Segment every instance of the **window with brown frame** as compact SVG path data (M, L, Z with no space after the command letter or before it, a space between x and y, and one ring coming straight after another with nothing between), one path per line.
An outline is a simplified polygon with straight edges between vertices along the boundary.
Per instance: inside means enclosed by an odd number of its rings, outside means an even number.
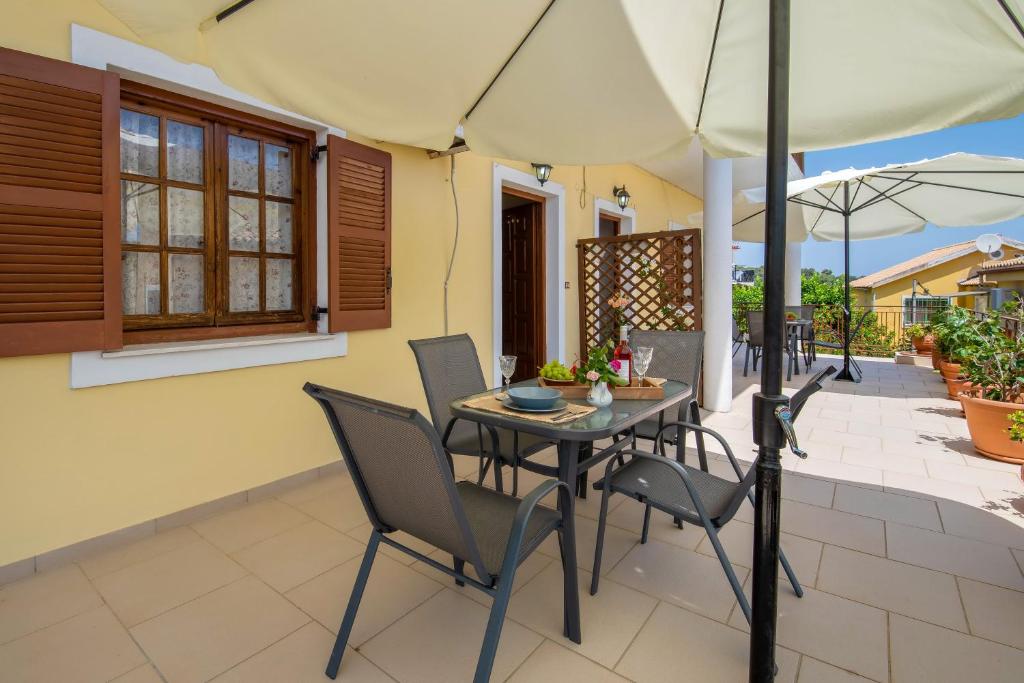
M132 341L154 341L292 330L309 322L308 290L310 254L308 190L310 182L309 137L297 128L294 134L283 126L265 127L259 118L133 84L123 83L120 116L121 239L123 320Z

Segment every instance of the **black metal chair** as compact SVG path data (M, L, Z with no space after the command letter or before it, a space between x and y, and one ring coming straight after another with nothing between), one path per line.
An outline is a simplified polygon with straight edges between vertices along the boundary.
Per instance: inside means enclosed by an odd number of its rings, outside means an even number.
M513 466L513 495L518 494L518 466L527 458L554 444L550 441L530 434L458 420L452 416L449 406L453 400L488 390L473 340L467 334L408 341L416 358L433 424L448 454L480 456L478 483L483 483L488 467L493 465L496 490L503 491L501 465L506 464Z
M373 529L326 670L327 677L336 678L379 544L384 543L455 578L459 585L469 584L494 598L474 678L475 683L489 680L517 567L553 532L557 532L562 550L571 542L572 528L563 528L561 513L538 504L542 498L560 487L563 506L572 502L565 484L547 479L521 500L469 482L455 480L446 453L434 428L417 411L308 383L303 388L323 408ZM563 550L564 590L564 613L566 633L579 633L576 558ZM394 540L389 534L401 530L453 555L455 568L450 568ZM477 579L464 572L466 561L474 568Z
M747 310L745 314L748 329L745 358L744 362L743 377L747 376L751 358L753 358L753 371L757 373L757 364L763 349L764 341L764 326L763 311L757 310Z
M858 340L862 327L871 311L864 311L855 324L851 331L850 338L850 343L851 347ZM842 341L836 342L830 342L814 340L814 346L840 352L840 354L843 350L844 346ZM856 359L851 354L850 361L854 369L858 375L863 376L863 371Z
M754 504L752 490L756 475L757 459L744 474L729 445L722 436L711 430L695 424L684 424L687 430L710 435L721 444L737 477L736 483L710 473L703 461L699 469L658 454L631 449L622 452L633 457L623 464L616 459L609 460L602 480L594 484L594 488L602 490L602 496L591 587L590 591L593 596L598 590L609 497L613 493L622 493L646 505L640 543L647 543L651 510L655 509L689 522L702 525L706 532L747 621L751 621L751 610L741 585L718 537L718 530L731 521L745 498ZM793 419L798 416L807 398L822 387L823 380L836 371L830 367L813 376L802 389L793 396L790 403ZM797 596L802 598L803 590L785 555L780 549L780 562ZM663 425L656 438L656 451L663 452L663 438L666 431L678 427L678 422Z
M812 363L817 360L814 342L815 342L815 330L813 322L815 318L816 309L819 307L813 304L801 305L801 311L800 318L812 321L806 331L806 339L804 339L805 347L805 352Z
M732 317L732 357L735 357L738 351L742 345L744 340L735 317Z

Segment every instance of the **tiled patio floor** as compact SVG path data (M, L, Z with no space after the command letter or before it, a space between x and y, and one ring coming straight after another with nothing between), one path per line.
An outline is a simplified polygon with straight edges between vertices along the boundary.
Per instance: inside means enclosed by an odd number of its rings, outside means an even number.
M807 591L799 600L786 584L780 586L778 680L804 683L855 682L1021 681L1024 667L1024 488L1013 467L975 456L959 410L929 369L867 361L861 385L831 384L808 404L797 425L810 460L785 456L783 545ZM324 681L322 673L369 529L350 481L336 475L0 588L0 681ZM561 579L556 546L551 541L521 567L493 675L495 681L746 681L747 629L704 533L689 525L681 531L659 516L648 545L637 544L643 508L620 497L613 500L601 588L596 598L582 591L583 645L575 646L561 636ZM486 598L388 549L374 567L339 681L469 681L487 617ZM736 373L734 411L707 416L705 423L727 436L739 458L751 458L749 399L757 385ZM723 542L749 589L753 509L746 507L723 533ZM578 503L581 588L589 583L598 496ZM462 459L459 474L469 476L475 465Z

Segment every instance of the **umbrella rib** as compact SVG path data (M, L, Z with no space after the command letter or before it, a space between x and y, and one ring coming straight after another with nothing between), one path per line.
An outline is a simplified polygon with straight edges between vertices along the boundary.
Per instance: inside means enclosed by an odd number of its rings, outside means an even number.
M966 191L1005 196L1015 198L1024 199L1024 195L987 189L967 187L945 183L940 183L932 181L918 180L912 181L921 185L928 185ZM876 176L883 179L896 180L896 178L892 178L882 175ZM1024 173L1024 171L1012 171L1012 173ZM959 172L965 174L975 172Z
M841 210L835 208L831 208L827 205L818 204L798 196L789 197L788 201L799 205L836 213L842 213Z
M533 24L529 30L522 38L515 48L464 116L464 120L469 118L497 81L544 18L555 3L555 0L551 0Z
M725 0L720 0L709 56L701 97L695 129L699 130L702 119L703 108L704 106L714 57Z
M814 191L824 199L825 199L828 204L832 206L841 213L843 212L843 208L834 202L833 198L839 186L837 185L830 196L826 197L825 195L819 188L815 187Z
M765 209L760 209L754 213L734 223L732 227L735 227L746 221L765 213Z
M900 179L893 185L888 188L883 192L867 200L862 205L851 208L851 212L855 212L864 209L868 208L890 197L894 197L920 186L916 184L894 193L897 188L906 183L917 183L913 180L914 174L903 179ZM860 188L864 183L858 184L858 193ZM851 207L855 203L851 200ZM867 177L875 177L873 176L864 176Z
M1024 26L1018 18L1014 14L1009 7L1006 0L997 0L998 3L1002 8L1023 39L1024 39Z
M890 197L887 199L898 206L926 223L930 222L925 218L902 203ZM863 177L860 181L871 190L879 194L883 194L875 188L867 181L867 177Z

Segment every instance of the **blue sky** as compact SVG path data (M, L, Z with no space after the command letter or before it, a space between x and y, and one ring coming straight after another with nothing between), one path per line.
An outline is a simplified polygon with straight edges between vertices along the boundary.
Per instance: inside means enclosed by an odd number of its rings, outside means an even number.
M859 168L914 161L960 151L972 153L1024 158L1024 115L1013 119L969 125L900 139L817 152L808 153L805 162L807 176L850 167ZM1024 240L1024 217L1014 220L977 228L939 228L929 225L923 232L880 240L854 242L851 247L851 273L858 276L871 273L937 247L974 238L983 233L992 232ZM809 240L803 244L802 267L828 268L837 273L843 270L843 243L825 243ZM736 264L760 266L763 262L763 245L744 243L736 254Z

